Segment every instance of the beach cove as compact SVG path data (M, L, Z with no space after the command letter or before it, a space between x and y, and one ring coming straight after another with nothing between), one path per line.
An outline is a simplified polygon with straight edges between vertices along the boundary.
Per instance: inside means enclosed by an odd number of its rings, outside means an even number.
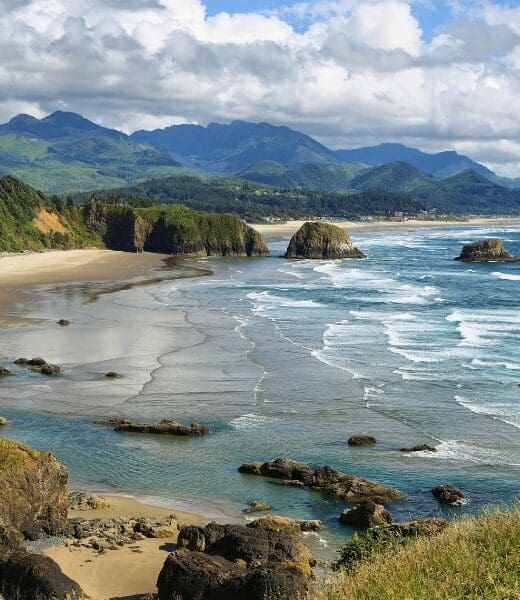
M461 514L459 509L440 509L429 492L432 485L451 482L463 488L472 502L464 510L473 511L488 503L510 501L518 491L520 452L516 349L520 318L515 298L520 277L517 265L462 265L452 262L463 242L491 235L505 238L508 247L519 253L519 226L492 223L420 228L404 226L376 231L354 231L352 240L370 257L365 261L286 261L278 258L288 243L288 232L265 234L274 257L266 259L201 259L166 267L162 256L84 251L63 254L67 270L58 253L38 254L35 268L15 262L34 260L28 255L0 259L16 263L3 269L4 327L0 333L1 362L7 366L18 356L42 356L64 368L61 377L46 381L23 369L0 385L1 413L12 421L2 434L54 453L68 466L72 487L110 494L130 494L149 503L200 514L202 519L242 520L241 511L251 499L268 499L277 514L323 520L328 529L311 541L318 555L329 557L351 529L336 523L343 504L306 490L287 488L236 472L241 462L287 456L314 465L326 464L403 489L408 498L389 507L396 519ZM92 421L113 416L152 422L165 418L207 424L213 433L201 439L168 439L117 433ZM373 434L379 441L375 447L349 448L345 440L352 434ZM424 442L439 447L436 454L403 455L398 448ZM107 382L105 372L120 372L123 378ZM71 325L62 329L56 323L59 318L70 319Z

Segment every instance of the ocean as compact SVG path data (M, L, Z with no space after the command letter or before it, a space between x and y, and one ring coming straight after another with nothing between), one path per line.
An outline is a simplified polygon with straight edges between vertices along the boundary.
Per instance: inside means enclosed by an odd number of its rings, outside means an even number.
M318 543L332 549L353 531L337 521L344 504L311 491L289 488L236 472L242 462L287 456L317 466L327 464L344 471L381 481L406 492L406 499L388 506L396 520L426 516L452 516L476 511L489 504L512 502L520 487L520 264L468 264L454 261L464 243L487 237L503 237L508 249L520 255L520 228L446 227L395 231L355 232L353 243L369 256L364 260L326 261L288 261L280 257L289 240L270 241L271 259L200 259L199 265L214 270L214 276L166 282L105 295L92 302L67 287L55 287L37 313L44 319L73 314L85 337L83 345L72 329L51 334L45 322L28 333L11 329L0 332L0 354L4 362L31 348L66 366L64 380L43 385L25 374L24 384L0 383L1 412L13 420L5 434L40 448L53 450L68 467L75 487L135 495L164 504L196 509L215 517L238 518L249 500L268 500L278 514L323 520L327 526ZM204 438L183 439L120 434L93 423L93 416L129 416L146 422L165 418L208 424L213 432ZM470 501L464 508L441 508L431 494L431 486L448 483L461 487ZM353 434L372 434L379 441L374 447L350 448L345 441ZM105 369L128 373L127 378L110 384L94 376ZM439 452L404 454L398 448L423 443L436 446Z

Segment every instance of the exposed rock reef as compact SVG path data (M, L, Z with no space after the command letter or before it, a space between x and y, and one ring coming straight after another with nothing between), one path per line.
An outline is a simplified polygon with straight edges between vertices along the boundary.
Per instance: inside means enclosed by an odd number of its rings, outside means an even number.
M492 238L478 241L464 246L460 256L454 260L466 262L516 262L520 259L505 249L502 239L494 239Z
M192 210L180 205L164 206L157 206L150 208L134 209L127 207L91 204L85 207L85 221L87 228L100 237L109 249L137 252L141 251L158 252L167 254L197 256L238 256L259 257L268 255L269 251L260 234L246 224L236 216L205 213Z
M0 438L0 545L15 547L25 539L37 539L45 535L58 535L67 531L68 525L67 521L69 493L67 472L52 454L34 450L16 442Z
M109 419L111 420L98 422L98 424L102 424L115 425L114 431L136 433L163 435L184 436L199 436L208 434L210 431L208 427L197 423L193 423L188 426L183 425L175 421L168 419L164 419L156 424L142 424L127 420Z
M8 600L77 600L88 598L82 591L78 584L65 575L54 561L48 557L37 554L32 554L20 549L10 550L3 548L0 552L0 596Z
M367 435L352 435L348 440L348 445L356 447L361 446L365 446L376 445L377 441L375 437Z
M437 500L442 504L446 504L455 506L459 506L463 505L467 503L464 493L455 487L451 485L440 485L442 486L437 486L432 489L432 493Z
M366 257L362 252L352 245L351 241L347 232L343 229L334 225L320 222L306 222L292 238L288 247L285 257L291 259L339 259L352 258L357 259Z
M158 600L226 600L268 600L281 599L302 600L308 597L314 562L309 551L299 536L289 531L266 528L259 522L254 522L246 526L209 524L205 527L186 527L180 531L178 539L178 550L169 555L158 578Z
M426 444L420 444L410 447L408 447L400 448L400 451L404 453L423 452L437 452L437 448L430 446Z
M349 503L361 502L368 500L384 504L404 497L404 493L380 483L338 471L328 466L324 466L314 469L307 465L290 459L280 458L265 463L259 462L245 463L239 468L239 472L247 474L258 475L282 480L286 482L296 482L297 486L306 487L340 499Z

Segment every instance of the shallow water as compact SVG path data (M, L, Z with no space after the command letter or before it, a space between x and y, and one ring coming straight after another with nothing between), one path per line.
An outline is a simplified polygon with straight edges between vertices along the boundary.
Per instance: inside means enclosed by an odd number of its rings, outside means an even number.
M216 269L213 277L171 282L107 295L90 304L74 288L47 290L30 314L48 320L34 328L0 331L0 352L5 361L22 354L41 354L66 367L63 378L51 382L23 373L0 386L4 414L14 419L5 434L53 451L68 465L75 485L155 497L173 504L181 501L236 516L249 499L266 499L283 515L325 519L330 529L323 537L332 545L351 531L336 523L343 505L313 492L283 487L235 471L243 461L287 456L316 465L323 464L382 481L405 491L409 497L390 506L397 519L442 513L429 491L433 484L450 483L463 487L471 501L465 509L448 509L447 514L472 511L490 502L508 502L518 493L520 478L520 307L520 266L516 264L469 265L452 261L464 242L486 237L503 237L509 249L520 255L520 229L444 228L396 232L361 233L353 241L370 256L364 261L288 261L278 258L287 242L272 244L272 259L204 260L200 264ZM166 417L209 424L214 432L205 438L189 440L119 434L91 423L91 416L126 415L148 421ZM368 448L350 448L344 443L350 434L375 434L379 444ZM401 454L398 448L424 442L438 447L438 453ZM57 331L50 323L54 317L74 314L73 327ZM109 370L123 371L125 378L107 383L99 375Z

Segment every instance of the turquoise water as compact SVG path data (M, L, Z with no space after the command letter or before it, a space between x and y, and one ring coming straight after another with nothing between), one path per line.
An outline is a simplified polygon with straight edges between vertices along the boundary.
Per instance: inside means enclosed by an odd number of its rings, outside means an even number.
M336 522L343 504L308 491L282 487L235 471L241 462L287 456L315 465L325 464L395 486L409 495L389 508L397 519L477 510L488 503L509 502L518 494L520 479L520 266L516 264L471 265L452 261L465 242L489 236L503 237L510 250L520 255L520 229L446 228L355 234L354 241L370 258L362 261L288 261L278 258L287 241L271 244L273 258L255 260L205 260L200 263L215 269L214 277L162 283L143 292L125 291L84 308L90 319L113 303L136 308L145 301L160 315L161 357L148 383L103 413L101 399L76 401L83 412L42 408L41 397L15 401L4 393L2 414L13 419L8 435L54 452L68 465L75 486L154 497L162 501L210 507L229 516L237 515L249 499L267 499L280 514L323 519L329 527L326 540L351 534ZM205 438L189 440L126 435L93 424L86 405L90 401L93 415L122 414L149 420L166 417L209 424L213 433ZM460 485L471 501L464 509L440 509L430 493L431 486L444 483ZM79 371L67 385L44 393L74 399L89 378ZM167 330L170 316L181 314L194 342L177 349L187 334ZM368 448L349 448L345 439L360 432L376 436L378 445ZM397 448L420 443L435 445L439 452L404 455ZM124 364L126 343L118 345L118 359ZM143 345L147 334L138 329ZM60 312L68 301L61 296ZM125 341L133 331L126 326ZM9 357L5 341L1 351Z

